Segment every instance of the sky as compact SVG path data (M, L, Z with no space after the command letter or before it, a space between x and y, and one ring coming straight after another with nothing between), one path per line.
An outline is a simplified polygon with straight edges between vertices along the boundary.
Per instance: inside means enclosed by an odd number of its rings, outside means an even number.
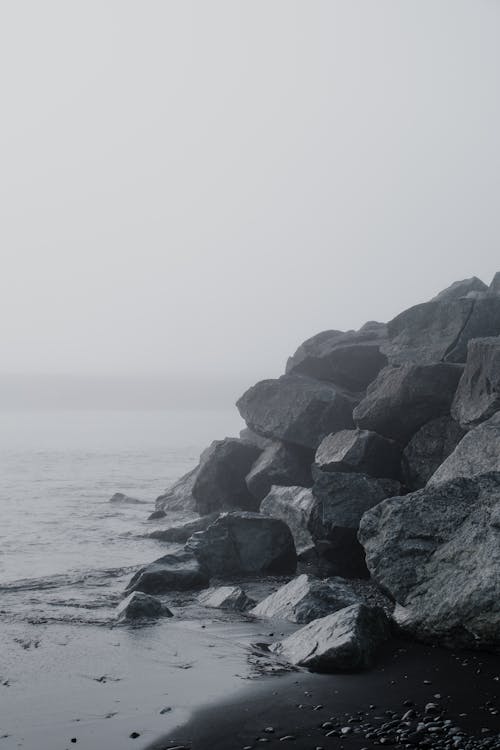
M403 309L427 299L454 280L476 275L488 282L500 265L500 3L491 0L96 0L5 0L0 6L0 374L122 377L253 381L282 373L286 359L302 341L320 330L356 328L369 319L388 320Z

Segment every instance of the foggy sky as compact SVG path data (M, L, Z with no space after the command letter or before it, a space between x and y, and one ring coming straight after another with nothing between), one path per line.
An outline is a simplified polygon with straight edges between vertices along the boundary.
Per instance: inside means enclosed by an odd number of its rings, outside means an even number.
M406 307L427 299L456 279L478 275L488 282L500 265L500 3L492 0L344 0L6 0L0 4L0 192L0 373L43 373L222 376L253 379L280 374L287 358L302 340L325 328L356 328L369 319L387 320Z

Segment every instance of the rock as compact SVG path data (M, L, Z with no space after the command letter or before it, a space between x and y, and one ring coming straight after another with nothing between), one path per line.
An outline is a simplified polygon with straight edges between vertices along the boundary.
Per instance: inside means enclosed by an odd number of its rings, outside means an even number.
M494 471L500 471L500 411L472 430L464 436L455 449L433 474L429 481L429 486L448 481L457 477L470 477Z
M352 417L352 410L358 399L352 395L340 390L329 383L316 381L311 378L295 375L286 375L279 378L261 381L244 393L237 403L240 414L252 430L266 437L291 443L315 450L326 434L353 426Z
M380 351L380 345L386 342L388 332L384 323L369 322L358 331L350 331L344 332L335 330L325 331L305 341L288 361L286 369L286 374L301 374L321 380L331 381L340 387L354 392L363 391L387 363L387 359Z
M314 546L314 541L309 530L311 515L316 512L317 502L310 489L297 486L285 487L273 486L262 502L260 508L261 513L284 521L291 530L298 556L309 553Z
M279 619L284 619L301 624L307 623L358 602L359 600L347 583L340 579L320 580L308 575L300 575L270 595L254 607L250 613L256 616Z
M311 466L313 459L313 451L281 442L272 442L257 459L246 478L247 487L255 498L260 502L269 492L272 485L289 486L297 485L307 487L312 485Z
M485 292L488 288L486 284L477 277L473 277L455 282L448 287L436 295L431 301L436 301L453 300L465 297L472 292Z
M163 518L167 515L165 511L163 510L155 510L149 515L147 520L158 520Z
M344 430L327 436L321 443L316 452L315 463L318 468L326 472L339 471L344 473L358 472L377 477L399 478L400 471L401 449L397 443L370 430L362 430L358 428L354 430Z
M500 272L497 272L494 277L489 287L489 291L491 294L495 294L500 295Z
M140 500L136 498L129 496L123 493L117 492L111 497L109 501L110 503L132 505L145 504L145 501Z
M424 488L404 497L390 498L368 511L361 521L359 537L365 548L368 567L375 581L397 601L398 606L395 616L401 627L415 637L456 647L500 648L500 472L493 472L481 476L462 478Z
M469 341L467 359L464 371L459 383L451 409L452 416L465 428L469 429L490 418L496 411L500 410L500 337L477 339Z
M248 428L244 428L239 432L240 439L250 443L257 447L262 451L273 445L273 441L270 439L257 434Z
M272 644L271 650L293 664L317 672L358 671L372 666L378 649L389 636L390 630L389 622L382 608L368 607L364 604L354 604L325 617L315 620L278 643Z
M257 457L261 454L260 449L248 442L235 438L214 441L202 454L196 478L193 486L192 493L196 501L196 510L202 514L208 514L216 511L232 509L253 510L258 509L258 503L247 487L245 479Z
M216 588L209 589L198 596L199 603L206 607L217 608L230 611L239 612L247 610L255 604L254 600L248 597L244 591L239 586L224 586Z
M156 511L177 511L194 512L196 508L196 501L192 493L193 486L196 479L199 467L197 466L178 480L168 489L156 499Z
M181 548L156 560L152 563L140 569L130 580L126 592L139 591L151 594L159 594L173 590L185 590L205 588L209 585L209 576L207 571L192 552Z
M368 388L366 396L354 410L354 419L358 427L373 431L404 444L425 424L435 418L449 415L451 405L463 368L458 365L439 363L430 365L407 364L399 366L390 366L381 371L378 377Z
M196 533L188 540L186 548L195 554L201 565L209 571L210 575L222 576L280 574L294 573L296 568L296 552L291 532L287 525L280 520L256 513L234 512L222 514L206 531Z
M465 434L464 430L450 417L445 416L432 420L423 426L412 438L404 450L402 462L402 477L406 486L412 490L424 487L430 478L447 457L451 454Z
M161 617L173 617L172 612L160 600L153 596L138 591L134 591L121 602L116 611L116 618L118 622L134 621L142 619L151 619Z
M218 518L219 513L213 513L182 524L168 528L156 530L147 535L148 537L157 540L166 542L183 544L196 532L205 530L212 523Z

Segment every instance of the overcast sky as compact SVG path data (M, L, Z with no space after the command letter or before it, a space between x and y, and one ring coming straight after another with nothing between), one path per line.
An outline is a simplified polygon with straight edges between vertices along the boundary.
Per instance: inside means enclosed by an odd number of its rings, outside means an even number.
M478 275L488 282L500 265L500 1L487 0L51 0L5 0L0 3L0 143L0 372L40 373L243 376L252 379L280 374L286 359L303 339L325 328L356 328L368 319L388 320L402 309L431 296L455 279Z

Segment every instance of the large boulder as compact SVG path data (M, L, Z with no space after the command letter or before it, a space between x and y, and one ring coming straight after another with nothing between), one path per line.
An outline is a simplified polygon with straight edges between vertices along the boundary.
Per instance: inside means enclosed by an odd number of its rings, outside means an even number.
M116 613L116 620L121 623L130 622L147 619L154 619L160 617L173 617L172 613L162 601L153 596L138 591L134 591L119 604Z
M241 612L247 610L255 604L255 601L248 597L246 593L238 586L223 586L215 588L209 589L201 593L198 597L198 602L202 605L209 608L215 608L235 612Z
M173 590L185 590L206 588L209 584L209 576L207 571L194 554L190 550L179 549L160 558L140 569L131 579L126 590L127 594L133 591L139 591L150 594L161 594Z
M313 494L311 489L298 486L283 487L274 485L262 502L260 508L261 513L281 520L287 524L293 536L296 549L299 557L308 552L314 545L314 541L309 530L312 516L316 513L317 501Z
M211 575L221 576L283 574L295 572L297 558L293 538L289 528L283 521L256 513L233 512L223 514L205 531L196 533L188 540L186 548L194 554Z
M297 375L286 375L279 378L261 381L244 393L237 403L240 414L252 430L266 437L291 443L315 450L323 438L329 433L353 426L352 411L357 401L355 397L328 383Z
M372 666L378 649L390 634L390 624L382 608L369 607L364 604L354 604L325 617L315 620L283 640L272 645L271 650L294 665L305 667L314 672L335 672L363 670Z
M156 513L149 518L161 517L157 513L176 512L194 512L196 507L196 501L192 493L193 488L198 472L198 466L197 466L178 480L160 496L156 500Z
M183 544L196 532L205 530L209 525L215 521L219 514L213 513L178 525L163 529L158 529L148 534L148 537L156 540L165 542Z
M311 576L303 574L292 580L267 597L249 612L256 616L277 619L285 619L300 624L304 624L356 603L360 600L354 593L348 583L339 578L321 580Z
M453 300L468 296L469 294L479 292L486 292L488 289L487 285L476 276L470 278L454 282L448 287L437 294L431 301L438 301Z
M325 471L364 473L376 477L398 478L400 473L401 448L396 442L369 430L357 429L353 430L345 430L329 435L320 444L315 455L315 463L318 468Z
M500 409L500 337L473 339L469 342L467 359L464 371L459 383L451 409L452 416L465 428L469 429L486 420Z
M463 368L459 365L439 363L426 365L408 364L384 368L376 379L368 388L366 396L354 410L354 419L357 426L364 429L371 430L399 442L403 445L426 423L432 419L449 414L451 405Z
M245 479L255 461L260 454L260 449L247 441L235 438L214 441L202 454L199 466L192 489L192 494L196 502L196 510L201 514L208 514L216 511L232 509L253 510L258 509L258 503L247 487Z
M500 472L459 479L427 487L404 497L390 498L367 512L361 521L359 537L365 548L367 564L374 580L398 602L397 619L402 627L416 637L453 646L478 646L484 648L500 648Z
M314 336L303 343L288 361L286 369L287 374L302 374L321 380L330 381L343 388L353 391L363 391L387 363L387 359L380 351L380 345L387 340L387 332L385 324L376 322L369 322L358 331L350 331L344 332L335 330L325 331Z
M433 485L459 477L471 477L493 471L500 471L500 410L488 420L466 434L446 460L442 463L429 480L429 484Z
M500 272L497 272L494 277L489 287L489 293L491 294L495 294L500 295Z
M311 450L280 442L272 442L262 453L255 462L246 478L247 487L255 498L260 502L269 492L273 485L288 486L298 485L306 487L312 485L311 466L313 459L313 454Z
M414 490L424 487L433 474L454 450L466 432L451 417L445 416L431 421L424 425L411 439L404 450L402 461L402 478L405 485L410 489Z

